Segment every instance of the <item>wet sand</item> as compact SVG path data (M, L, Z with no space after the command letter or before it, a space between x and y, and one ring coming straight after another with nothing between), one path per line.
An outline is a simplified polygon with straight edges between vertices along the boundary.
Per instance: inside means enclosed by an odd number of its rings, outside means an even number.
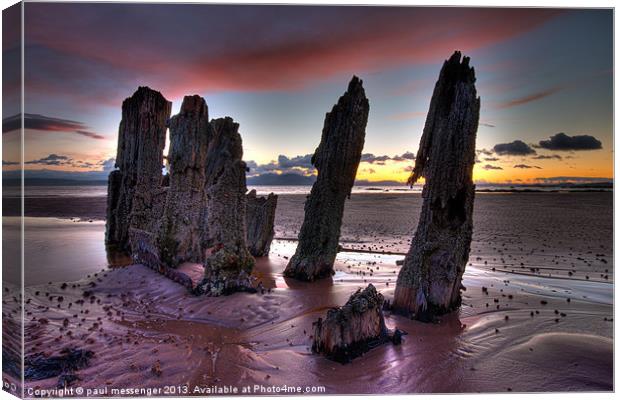
M340 305L358 288L373 283L388 299L392 298L401 254L406 250L418 213L419 196L376 194L354 196L348 205L343 228L343 247L375 252L344 251L338 255L335 277L310 284L282 278L282 272L296 244L289 240L301 222L298 197L281 196L278 210L276 239L269 258L259 258L254 276L269 291L255 294L240 293L220 298L193 297L186 289L140 265L117 268L103 268L90 254L81 254L82 259L68 258L73 268L91 275L78 280L50 276L63 261L44 257L48 248L66 242L66 253L75 248L69 239L101 228L103 224L52 220L66 227L40 235L48 241L33 248L40 272L26 289L26 356L42 352L51 357L67 346L94 351L90 366L75 373L82 379L74 384L87 388L108 388L107 397L112 388L163 388L169 385L187 385L187 394L204 395L218 387L251 385L251 394L272 394L280 386L324 387L327 394L360 393L434 393L532 391L608 391L613 389L613 350L612 198L611 194L554 194L482 195L477 198L476 223L472 254L464 278L465 291L461 310L444 317L436 324L419 323L400 316L386 314L388 327L408 331L401 346L384 345L345 366L310 353L312 322L332 307ZM55 388L57 378L26 382L26 388ZM6 312L16 316L20 301L4 295ZM30 225L52 223L49 219L35 218Z
M566 277L587 280L613 282L613 193L609 192L596 193L477 193L474 216L474 231L470 262L499 270L523 274ZM345 248L365 251L406 254L416 226L421 204L420 194L370 192L353 194L346 206L342 229L341 242ZM79 228L90 231L86 235L95 234L93 230L97 228L102 242L104 227L105 207L105 199L98 197L75 198L35 198L37 207L26 206L26 216L71 219L90 222L95 228ZM303 206L305 195L279 195L275 222L276 238L284 240L295 240L303 219ZM42 229L55 229L42 227L44 218L33 218L26 222L26 238L30 230L37 240L27 243L26 254L42 254L50 262L65 262L64 268L79 272L86 264L49 256L45 253L45 235L41 236ZM75 248L86 248L78 256L87 257L91 270L105 264L102 245L95 240L94 247L81 243ZM37 271L37 278L41 277L46 271ZM43 270L56 270L54 266ZM59 247L69 247L66 242ZM27 284L33 281L27 278Z

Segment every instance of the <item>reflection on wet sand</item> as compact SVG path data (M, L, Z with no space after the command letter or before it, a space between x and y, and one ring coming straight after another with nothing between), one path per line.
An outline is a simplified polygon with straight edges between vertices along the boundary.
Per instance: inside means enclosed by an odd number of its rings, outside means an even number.
M96 354L89 366L76 372L83 387L153 386L187 384L190 389L207 385L273 385L324 386L327 393L391 393L444 392L578 390L610 390L612 386L612 324L604 319L612 317L612 303L596 301L602 296L611 295L611 284L591 281L588 290L601 293L594 301L583 297L581 287L572 288L570 279L551 287L548 278L537 277L539 285L535 289L527 288L529 278L471 266L465 276L464 304L459 312L447 315L434 324L416 322L400 316L386 314L386 324L392 329L397 327L408 333L401 346L379 346L345 366L311 353L312 323L328 309L342 304L359 287L372 283L388 298L392 296L398 257L369 254L343 253L338 257L335 276L312 284L283 279L282 272L294 247L290 242L274 241L271 257L258 259L253 276L264 289L255 294L242 293L216 298L192 296L185 288L142 266L131 266L99 272L65 287L57 283L27 287L26 354L31 355L44 350L50 357L67 347L91 350ZM57 379L28 381L26 386L55 387ZM585 352L596 355L578 361ZM196 264L183 267L197 272Z
M339 252L333 277L310 284L282 278L282 272L297 244L290 240L274 240L270 256L258 259L253 275L260 289L257 294L240 293L220 298L194 297L185 288L140 265L108 269L108 265L127 265L127 257L103 246L105 223L51 218L26 218L27 260L25 304L26 356L42 352L51 357L68 347L90 350L95 354L89 366L76 372L83 387L160 387L167 384L210 385L324 385L327 393L378 393L608 390L612 389L613 289L612 198L609 194L481 195L471 256L464 277L463 303L459 312L445 316L435 324L425 324L387 313L386 325L408 332L401 346L381 346L344 366L311 353L312 322L332 307L343 305L352 292L371 283L389 300L393 297L398 265L416 220L402 217L417 207L419 197L408 195L353 195L345 214L343 247L356 250ZM281 196L276 223L276 237L291 237L301 224L303 196ZM17 291L4 287L5 320L20 320L21 300ZM19 243L19 220L7 217L3 221L4 239ZM196 280L202 275L202 266L189 263L178 268ZM27 382L28 387L54 388L57 378Z

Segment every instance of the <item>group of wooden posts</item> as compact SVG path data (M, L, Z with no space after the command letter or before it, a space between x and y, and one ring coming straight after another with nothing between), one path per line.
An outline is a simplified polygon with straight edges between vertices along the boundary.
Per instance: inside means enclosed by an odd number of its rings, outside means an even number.
M254 264L254 257L267 255L272 238L277 196L257 197L255 192L246 193L246 172L239 126L229 117L209 121L207 103L199 96L185 96L179 113L170 119L171 105L160 93L141 86L132 96L123 102L115 170L109 176L106 242L131 253L135 261L177 278L174 269L184 262L203 263L205 271L204 279L193 290L198 293L220 295L251 288L250 274ZM413 240L398 277L392 308L421 320L427 320L460 307L461 281L470 251L474 194L473 171L480 102L476 92L474 69L469 66L469 58L455 52L443 65L435 86L409 185L424 177L422 212ZM369 106L361 80L354 76L345 93L326 116L320 143L311 159L318 175L305 204L305 216L299 235L298 245L284 272L285 277L311 281L332 275L339 246L340 229L346 200L350 196L363 150ZM162 175L166 129L170 131L170 147L167 157L168 175ZM355 294L374 304L378 293L373 289ZM324 335L327 320L319 324Z

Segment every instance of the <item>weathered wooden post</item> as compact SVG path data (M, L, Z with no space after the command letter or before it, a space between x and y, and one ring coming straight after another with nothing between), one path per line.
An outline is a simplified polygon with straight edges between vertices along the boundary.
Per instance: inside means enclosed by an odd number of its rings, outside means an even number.
M202 217L206 206L205 184L206 180L206 161L210 132L207 104L201 96L185 96L179 114L172 117L170 123L170 147L168 158L170 171L169 176L169 186L159 236L159 245L162 262L171 267L175 267L181 263L187 261L202 263L205 258L204 243L207 227Z
M274 228L275 214L278 196L272 193L265 197L258 197L255 190L251 190L247 195L246 231L248 248L251 254L256 257L265 256L269 255L270 246L274 236Z
M209 141L206 171L206 188L208 240L206 244L205 277L198 287L200 293L215 296L245 290L251 290L250 274L255 262L247 247L246 236L246 164L242 160L243 153L241 136L238 132L239 125L227 117L211 121L212 135Z
M475 188L472 178L472 173L475 160L475 144L479 117L480 101L475 88L475 74L467 56L461 60L460 52L456 52L444 63L435 87L416 159L416 164L408 182L411 186L421 177L426 178L422 194L423 202L420 220L410 248L398 277L393 304L394 309L413 314L417 320L432 320L435 316L457 309L461 303L461 281L469 255L473 228L472 218Z
M284 272L285 276L307 281L311 281L334 274L333 265L338 251L340 231L346 198L350 196L360 160L365 138L365 131L369 110L369 103L360 79L354 76L350 82L347 90L330 112L326 114L321 141L312 158L312 164L317 168L318 174L317 179L305 204L305 216L299 235L299 242L295 253L289 262Z
M162 178L163 152L165 144L166 127L171 111L171 104L158 92L146 87L140 87L131 97L124 100L122 107L122 118L119 129L116 163L117 169L109 175L106 232L106 243L123 250L129 250L129 228L150 229L155 213L159 211Z

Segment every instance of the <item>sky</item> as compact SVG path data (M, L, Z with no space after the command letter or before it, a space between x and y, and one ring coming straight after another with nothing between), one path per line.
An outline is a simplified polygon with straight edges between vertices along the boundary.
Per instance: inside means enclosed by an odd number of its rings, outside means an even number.
M481 111L477 141L478 157L473 176L478 183L540 183L613 177L613 17L611 10L518 9L321 6L280 6L160 4L25 3L25 168L33 171L56 170L103 177L113 168L122 101L142 85L159 91L173 103L173 114L177 113L184 95L199 94L208 101L210 119L231 115L239 124L251 178L267 180L294 174L300 183L314 174L309 158L319 143L325 115L343 94L353 74L362 78L370 106L364 151L357 178L360 182L405 181L414 162L434 86L442 64L456 49L470 57L476 72ZM17 102L3 102L3 137L6 149L19 141L19 124ZM3 35L4 60L19 55L19 36ZM19 156L3 151L3 170L18 169ZM4 80L20 80L18 67L5 72Z

